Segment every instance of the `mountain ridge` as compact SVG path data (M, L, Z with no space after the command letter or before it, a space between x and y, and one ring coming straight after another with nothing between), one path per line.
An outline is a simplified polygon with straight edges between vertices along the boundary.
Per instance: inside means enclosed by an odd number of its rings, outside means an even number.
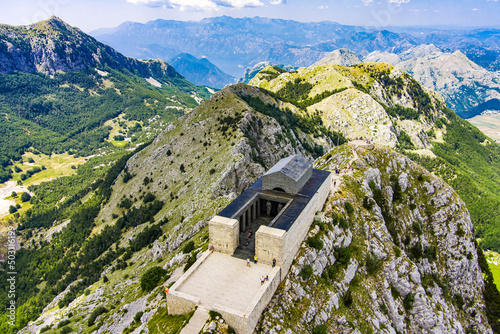
M169 122L198 105L210 93L204 88L195 86L184 78L171 66L161 60L141 61L126 57L110 47L102 44L80 30L70 26L58 18L54 17L28 26L14 26L0 25L0 107L2 113L0 120L0 179L2 183L18 174L9 167L22 159L22 154L28 150L48 154L65 152L86 156L94 154L99 150L109 151L124 146L134 146L136 141L148 141L147 137L159 133L164 122Z
M475 63L459 50L448 54L432 44L419 46L398 54L383 52L375 52L368 55L363 59L367 61L387 62L410 74L427 88L435 90L444 96L451 107L463 118L470 118L494 107L489 101L498 101L500 97L500 72L492 72L487 70Z
M86 69L99 66L108 67L115 69L124 68L132 72L136 72L143 76L161 77L165 76L177 78L181 76L169 65L162 60L150 61L141 61L123 56L112 48L97 41L77 28L72 27L57 17L52 17L47 20L27 26L14 26L0 25L0 74L8 74L17 71L29 73L36 73L53 74L57 72L63 72Z
M91 32L98 38L128 55L140 58L158 58L169 59L178 53L187 52L197 57L206 56L215 64L226 72L236 77L241 77L241 65L244 69L262 61L269 61L275 64L289 64L293 66L308 66L336 49L347 48L363 56L374 51L400 52L421 44L433 43L450 52L460 49L471 59L489 70L499 70L498 57L500 31L493 29L482 29L442 31L438 29L408 28L400 28L390 27L375 31L364 27L343 25L329 21L303 23L298 21L263 18L242 18L217 17L194 21L178 21L156 20L144 24L134 23L132 30L130 23L110 30L102 30ZM269 52L273 49L281 52Z

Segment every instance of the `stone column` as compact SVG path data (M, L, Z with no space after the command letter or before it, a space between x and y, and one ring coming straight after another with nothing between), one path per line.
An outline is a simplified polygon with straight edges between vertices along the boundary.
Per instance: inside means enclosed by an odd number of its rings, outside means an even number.
M256 203L254 203L256 202L252 203L250 210L251 210L252 222L256 220Z
M242 221L242 230L240 232L244 231L245 229L246 231L246 217L245 212L243 212L241 217Z

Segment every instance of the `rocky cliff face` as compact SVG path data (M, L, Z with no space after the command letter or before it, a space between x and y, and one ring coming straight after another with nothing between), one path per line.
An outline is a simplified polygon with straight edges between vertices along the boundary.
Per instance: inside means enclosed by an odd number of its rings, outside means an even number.
M37 73L52 74L58 72L63 72L86 69L99 66L103 67L107 66L114 69L125 69L145 77L161 78L165 76L170 77L181 77L171 66L162 61L141 61L123 56L112 48L99 42L90 36L84 33L77 28L72 27L56 17L53 17L47 20L27 26L15 26L0 25L0 74L8 74L16 71L30 73Z
M376 51L365 57L364 61L387 62L408 73L427 88L437 91L444 97L451 108L464 118L469 118L489 110L500 110L500 77L500 73L486 70L469 59L460 50L449 54L432 45L422 45L398 54Z
M321 220L311 230L308 241L303 244L288 277L281 285L271 304L262 316L257 332L272 333L303 333L323 327L323 332L348 333L492 333L485 316L485 307L482 292L484 285L472 233L472 224L466 207L451 187L407 158L388 149L377 147L373 150L357 149L358 158L354 163L354 172L336 181L340 184L331 195L321 215ZM322 168L334 168L338 160L350 159L352 152L350 148L337 155L333 152L315 163Z
M157 292L141 293L139 279L146 270L156 265L165 268L173 277L166 284L178 278L183 266L191 256L182 253L180 246L187 240L195 240L197 252L208 247L206 224L208 220L251 184L269 168L282 158L300 152L311 159L311 153L303 146L326 140L320 136L313 139L312 135L286 127L277 119L260 112L255 102L251 105L245 101L260 101L270 108L280 108L280 102L255 87L239 84L219 91L203 104L171 125L146 148L128 160L126 168L114 182L111 196L100 211L94 233L99 234L106 226L114 224L128 210L123 207L126 200L135 208L145 205L145 195L150 193L163 202L163 207L153 220L161 224L165 235L151 243L150 247L135 253L125 268L121 267L122 259L113 262L102 272L101 277L107 276L108 282L100 281L89 287L90 294L80 296L68 306L61 309L54 307L70 290L71 286L60 294L53 303L46 308L38 320L24 329L23 333L36 333L46 326L54 327L71 312L81 316L73 318L72 328L76 330L120 333L126 328L134 325L134 314L144 312L144 324L140 329L147 329L149 320L160 313L165 302ZM149 222L127 230L115 247L128 247L135 238L154 223ZM87 324L90 313L99 306L105 306L109 312L98 321L98 329ZM129 180L123 179L128 172Z

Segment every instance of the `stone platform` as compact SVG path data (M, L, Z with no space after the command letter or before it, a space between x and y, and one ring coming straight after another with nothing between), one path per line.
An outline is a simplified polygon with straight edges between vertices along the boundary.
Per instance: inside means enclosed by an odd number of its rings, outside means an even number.
M171 287L167 297L167 305L169 314L185 314L198 307L219 312L223 317L239 334L251 334L257 323L262 312L268 304L281 281L281 268L258 263L248 267L246 261L227 254L216 252L206 251L198 261ZM268 276L268 280L261 284L262 276Z
M258 263L258 264L251 263L250 267L247 266L246 261L229 255L216 252L212 252L205 260L176 290L182 293L200 298L200 305L208 309L213 309L214 304L219 304L241 312L245 312L247 307L251 302L261 288L261 284L260 280L262 276L269 276L272 270L272 266Z

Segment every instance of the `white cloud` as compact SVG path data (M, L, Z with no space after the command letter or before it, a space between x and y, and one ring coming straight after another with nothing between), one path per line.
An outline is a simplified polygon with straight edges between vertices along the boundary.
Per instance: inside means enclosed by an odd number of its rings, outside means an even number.
M398 6L402 5L403 4L409 3L411 1L409 0L388 0L388 3L394 4Z
M472 11L479 11L479 9L477 8L473 8Z
M326 6L322 5L323 6L319 6L318 9L323 10L329 9L328 8L327 4Z
M146 5L152 7L158 7L175 8L183 11L186 10L200 10L205 11L216 10L222 7L240 8L249 7L259 7L265 5L259 0L126 0L127 2L135 4ZM285 0L271 0L272 5L273 4L285 3Z
M411 0L386 0L387 3L392 4L398 7L402 5L403 4L409 3ZM368 6L374 3L374 0L361 0L362 3L366 6ZM384 3L380 1L376 3L378 4L376 5L380 5ZM500 0L492 0L495 1L500 1Z
M269 0L270 4L275 5L286 4L286 0L270 0L270 2Z

